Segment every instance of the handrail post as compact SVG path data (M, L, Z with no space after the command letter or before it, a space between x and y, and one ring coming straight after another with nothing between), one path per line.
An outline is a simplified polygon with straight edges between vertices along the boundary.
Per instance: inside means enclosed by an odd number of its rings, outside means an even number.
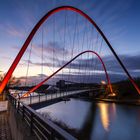
M30 105L32 100L31 101L32 94L31 96L31 93L29 99L30 97Z
M12 96L11 95L12 106L14 104L14 100Z
M23 104L22 111L22 119L24 119L24 117L25 109L23 108L25 108Z
M20 102L18 100L17 112L19 112Z
M39 94L39 104L40 102L40 92Z
M16 109L16 103L17 103L16 99L14 99L14 106Z
M33 125L34 115L31 111L30 122L30 131L32 134L33 130Z
M52 129L50 139L51 140L55 139L54 138L54 131Z

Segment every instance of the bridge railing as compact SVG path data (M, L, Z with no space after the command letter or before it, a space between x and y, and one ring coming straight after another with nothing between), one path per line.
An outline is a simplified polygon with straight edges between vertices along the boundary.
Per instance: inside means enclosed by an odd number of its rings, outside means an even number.
M34 133L37 137L38 139L43 140L60 140L58 139L65 140L76 140L76 138L75 138L67 132L66 131L62 129L51 121L47 119L44 119L43 117L30 107L25 104L18 99L11 95L9 95L9 100L14 107L17 111L22 117L23 121L24 119L25 121L30 128L31 133Z

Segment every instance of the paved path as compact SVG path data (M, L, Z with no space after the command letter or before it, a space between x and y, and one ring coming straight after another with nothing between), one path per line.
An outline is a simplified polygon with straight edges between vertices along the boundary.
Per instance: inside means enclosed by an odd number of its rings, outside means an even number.
M8 113L6 112L0 112L0 140L12 140L11 135L9 123L8 118Z
M0 101L0 112L7 111L8 109L8 101Z

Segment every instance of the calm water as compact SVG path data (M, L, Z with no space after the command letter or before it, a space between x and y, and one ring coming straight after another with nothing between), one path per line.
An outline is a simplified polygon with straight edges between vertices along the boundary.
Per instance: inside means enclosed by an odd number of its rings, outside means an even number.
M89 140L87 139L96 140L140 140L140 107L136 106L130 106L122 105L111 103L99 103L84 101L83 100L71 99L70 101L64 102L60 102L38 110L37 111L42 114L45 115L49 114L49 115L53 120L65 123L69 127L74 129L77 130L77 137L80 139Z

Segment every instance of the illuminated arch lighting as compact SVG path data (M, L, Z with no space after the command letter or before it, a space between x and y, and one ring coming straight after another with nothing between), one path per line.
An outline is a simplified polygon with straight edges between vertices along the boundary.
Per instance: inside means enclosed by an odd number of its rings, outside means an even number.
M104 34L100 29L98 26L87 14L80 10L74 7L70 6L60 6L62 7L58 7L51 10L40 19L40 20L35 26L31 32L26 40L17 56L9 69L1 84L0 85L0 93L1 95L3 91L12 74L20 60L27 48L32 39L36 32L39 28L45 21L46 20L52 15L60 11L64 10L68 10L73 11L78 13L87 19L97 30L103 38L112 52L113 54L116 58L119 63L127 75L129 79L139 94L140 94L140 90L139 88L129 73L116 53L113 48Z
M37 89L51 78L64 68L69 64L75 60L76 58L85 53L91 53L96 55L99 59L102 64L103 68L105 72L106 77L109 88L111 93L113 94L113 92L110 79L108 74L107 71L107 70L103 61L99 54L94 51L90 50L86 50L88 51L84 51L80 53L73 58L69 61L56 71L44 80L38 84L29 91L25 93L21 96L21 98L26 97Z

